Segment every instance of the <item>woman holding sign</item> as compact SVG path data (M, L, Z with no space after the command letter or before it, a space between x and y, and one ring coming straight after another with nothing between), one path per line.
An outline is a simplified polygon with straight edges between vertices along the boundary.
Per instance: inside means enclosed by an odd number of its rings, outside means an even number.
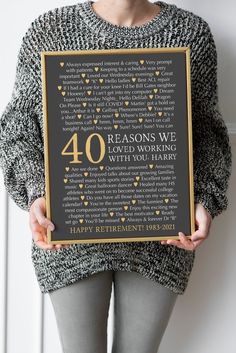
M4 175L4 181L9 194L18 206L29 212L29 223L32 234L32 258L41 292L49 294L54 308L63 349L67 353L105 353L107 349L107 321L112 284L114 282L115 310L115 326L112 353L156 353L159 346L178 295L184 294L194 262L195 250L208 237L212 219L226 209L228 202L226 194L231 170L231 151L227 129L218 108L217 85L217 55L214 40L208 24L200 17L188 11L162 1L150 2L146 0L100 0L96 2L87 1L54 9L43 14L34 20L24 36L19 53L15 84L12 98L1 117L0 124L0 160ZM54 225L46 216L45 187L44 173L40 68L40 52L44 50L63 50L156 47L174 47L178 46L191 47L191 66L193 118L195 215L196 230L189 239L180 231L178 240L171 239L162 241L76 244L48 244L46 229L54 230Z

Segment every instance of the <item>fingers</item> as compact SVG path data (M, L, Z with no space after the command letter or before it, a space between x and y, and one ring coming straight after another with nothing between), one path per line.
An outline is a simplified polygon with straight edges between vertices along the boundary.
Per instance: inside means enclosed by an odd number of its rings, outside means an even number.
M37 246L45 250L57 250L61 248L65 248L69 247L69 244L57 244L47 243L47 237L44 232L43 230L43 233L41 233L37 230L33 230L32 232L32 236L34 241Z
M53 248L53 244L48 244L45 240L45 235L41 233L40 232L35 230L35 231L32 232L32 236L34 241L36 245L45 250L52 250Z
M29 222L32 233L32 235L33 239L37 246L45 250L57 250L64 247L66 248L69 247L69 244L55 244L47 243L47 229L53 231L55 228L54 224L47 218L45 216L45 205L36 201L30 213L30 217Z
M197 237L196 240L188 239L184 233L180 232L178 232L180 240L172 239L162 240L161 243L162 245L171 244L169 245L174 245L180 248L191 251L195 250L205 239L205 237ZM193 234L195 234L194 232Z
M178 233L180 240L172 239L163 240L162 239L161 244L165 245L166 244L170 245L174 245L180 248L191 251L195 250L195 249L200 243L200 241L198 241L198 243L193 242L187 238L185 234L181 232Z
M67 244L56 244L54 245L56 249L65 248L67 248L71 245Z
M171 239L163 240L162 239L161 244L165 245L168 244L177 246L177 247L192 251L194 250L208 237L209 233L210 226L212 218L210 217L209 217L208 213L202 205L197 203L196 205L195 212L195 222L198 228L191 236L189 240L184 233L180 232L178 233L180 240Z
M37 246L45 250L51 250L55 249L53 244L48 244L47 241L46 228L53 225L54 228L54 226L44 215L43 211L39 205L35 205L33 209L30 213L30 226L32 233L32 235L33 239Z
M42 227L47 228L52 231L56 228L55 227L53 223L47 218L46 218L42 209L39 204L36 204L34 210L34 214L38 222Z
M41 248L45 250L50 250L54 251L64 247L66 248L69 247L69 244L55 244L47 243L47 240L44 235L43 235L38 232L33 232L33 238L36 245Z

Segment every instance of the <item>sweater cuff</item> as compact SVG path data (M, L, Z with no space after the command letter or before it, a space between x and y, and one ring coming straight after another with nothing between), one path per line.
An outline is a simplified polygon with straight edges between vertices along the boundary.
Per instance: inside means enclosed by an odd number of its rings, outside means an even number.
M28 202L27 203L27 209L29 213L30 209L30 208L32 204L37 198L41 197L45 197L46 193L45 188L45 183L43 175L41 176L37 176L39 177L32 180L32 179L27 180L25 186L26 186Z

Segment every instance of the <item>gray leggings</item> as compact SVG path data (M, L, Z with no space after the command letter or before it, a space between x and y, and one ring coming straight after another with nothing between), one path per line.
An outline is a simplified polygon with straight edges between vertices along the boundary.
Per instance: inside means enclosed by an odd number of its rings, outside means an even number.
M120 271L104 271L89 276L72 284L58 289L49 293L55 314L62 348L64 353L107 353L107 323L112 286L114 282L114 327L112 349L112 353L157 353L158 348L167 325L178 294L136 272Z

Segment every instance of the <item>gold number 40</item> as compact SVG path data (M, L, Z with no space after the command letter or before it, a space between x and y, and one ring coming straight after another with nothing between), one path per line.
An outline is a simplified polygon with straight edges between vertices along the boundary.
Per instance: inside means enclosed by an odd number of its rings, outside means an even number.
M105 152L105 143L103 138L100 134L96 133L92 133L94 134L89 135L86 141L85 146L85 152L88 160L93 164L100 163L103 158L104 158ZM78 135L79 134L75 133L74 134L70 139L63 149L61 153L63 155L73 155L73 160L69 162L72 163L82 163L82 161L78 159L78 155L83 155L83 152L79 152L78 149ZM93 137L97 136L99 140L100 146L100 154L99 159L95 161L92 156L91 151L91 142ZM66 151L69 147L71 143L72 145L72 152L66 152Z

